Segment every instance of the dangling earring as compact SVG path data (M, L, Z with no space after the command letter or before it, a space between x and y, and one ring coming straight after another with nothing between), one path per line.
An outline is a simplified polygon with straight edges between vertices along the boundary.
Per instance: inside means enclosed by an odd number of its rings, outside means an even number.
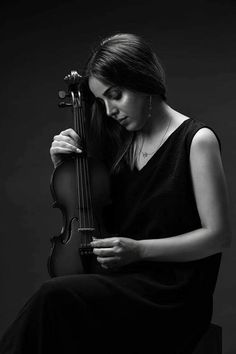
M152 95L150 95L149 100L149 109L148 118L150 119L152 115Z

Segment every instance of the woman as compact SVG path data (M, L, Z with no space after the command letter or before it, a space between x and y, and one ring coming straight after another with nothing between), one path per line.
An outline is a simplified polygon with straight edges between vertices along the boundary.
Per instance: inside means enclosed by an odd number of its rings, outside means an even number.
M3 338L0 348L0 354L11 353L89 353L94 351L104 353L133 353L184 354L191 353L211 321L213 296L223 250L230 242L230 228L226 187L221 159L219 139L213 131L203 123L187 117L167 105L164 72L156 56L142 38L131 34L118 34L104 40L91 55L85 68L83 87L87 96L88 108L92 113L90 123L90 150L99 155L110 170L112 203L104 211L104 219L108 231L118 236L96 239L92 242L93 250L101 267L107 270L104 274L85 274L54 278L43 284L25 306ZM70 153L82 153L79 137L73 129L69 128L54 137L50 151L52 160L55 168Z

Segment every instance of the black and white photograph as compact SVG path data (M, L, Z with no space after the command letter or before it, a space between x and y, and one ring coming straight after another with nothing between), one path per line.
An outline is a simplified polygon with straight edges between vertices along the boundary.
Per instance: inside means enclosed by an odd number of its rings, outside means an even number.
M236 118L236 3L231 0L167 1L149 0L105 0L97 1L67 0L37 1L3 2L0 13L1 53L0 76L1 80L0 157L1 164L0 263L0 354L236 354L236 283L234 272L236 265L234 237L236 214Z

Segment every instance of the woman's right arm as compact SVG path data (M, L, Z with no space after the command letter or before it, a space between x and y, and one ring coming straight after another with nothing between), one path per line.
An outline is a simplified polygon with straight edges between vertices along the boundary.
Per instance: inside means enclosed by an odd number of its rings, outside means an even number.
M50 150L51 159L55 169L64 159L64 155L67 154L76 153L80 153L83 151L79 148L80 140L80 139L78 135L72 128L68 128L67 130L61 131L59 135L55 135L53 139Z

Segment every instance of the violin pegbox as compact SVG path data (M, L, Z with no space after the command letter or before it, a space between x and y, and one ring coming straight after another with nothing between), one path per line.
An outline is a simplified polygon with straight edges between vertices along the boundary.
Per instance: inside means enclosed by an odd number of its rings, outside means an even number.
M70 97L72 101L72 103L64 102L65 101L58 103L59 107L69 107L75 104L75 98L77 98L77 102L80 107L81 101L81 95L78 87L79 87L82 77L76 70L71 70L70 74L66 75L64 78L64 80L68 87L68 92L61 90L58 93L58 97L61 99L65 99L66 97Z

